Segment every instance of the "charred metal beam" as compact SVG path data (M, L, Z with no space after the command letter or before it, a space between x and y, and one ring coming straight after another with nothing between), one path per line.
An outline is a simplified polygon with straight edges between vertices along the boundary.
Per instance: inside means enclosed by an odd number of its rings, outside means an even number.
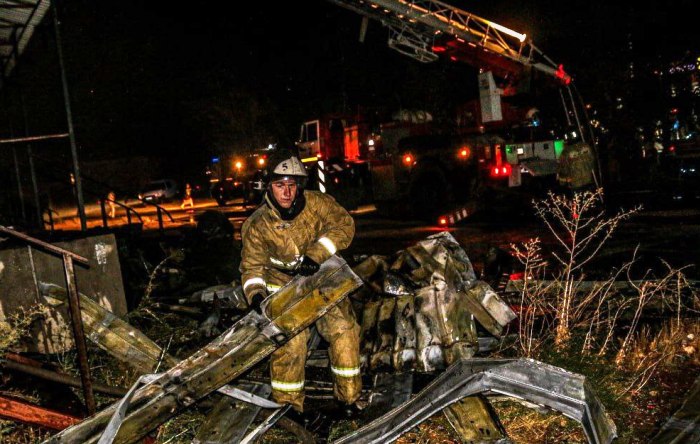
M243 402L226 397L221 397L198 430L192 444L221 444L239 442L259 412L261 408L252 404ZM269 397L272 388L267 384L249 384L241 384L242 389L262 397Z
M25 423L36 425L56 430L62 430L72 425L81 421L81 419L73 416L35 405L19 400L8 398L0 395L0 416Z
M177 359L170 357L154 342L144 334L103 307L84 294L80 294L81 319L84 325L87 338L103 350L117 359L130 365L141 373L151 373L162 363L164 367L170 368L177 363ZM67 297L65 288L49 283L39 282L38 287L40 295L48 301L50 305L65 303Z
M10 370L19 372L47 380L74 387L81 388L81 380L68 375L63 374L46 369L9 360L0 357L0 367ZM116 386L109 386L101 384L93 384L92 389L97 392L112 396L121 397L127 393L127 389Z
M154 380L146 383L134 391L130 406L114 438L114 443L130 443L139 440L151 430L213 391L242 374L318 319L350 293L361 286L362 282L341 258L335 256L323 263L319 272L309 277L297 276L288 284L263 302L264 316L252 311L216 339ZM114 404L101 412L49 439L47 443L95 443L99 439L111 418L123 406Z
M381 443L392 442L405 432L418 425L437 412L465 397L480 394L499 394L525 400L555 410L580 423L589 442L595 444L609 444L617 436L615 424L606 416L604 408L588 385L584 377L547 364L528 359L510 360L478 359L459 360L411 400L354 432L333 442L339 444L359 442L366 443Z

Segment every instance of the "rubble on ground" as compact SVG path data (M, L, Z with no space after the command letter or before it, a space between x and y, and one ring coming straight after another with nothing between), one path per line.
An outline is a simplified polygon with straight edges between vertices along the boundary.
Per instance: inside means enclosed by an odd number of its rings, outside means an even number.
M197 320L200 343L190 356L174 356L138 329L81 295L86 336L95 345L143 376L125 397L87 419L51 437L47 442L135 442L184 410L197 407L205 416L192 442L250 442L277 423L306 443L314 436L283 416L284 408L266 399L270 392L265 377L264 358L302 328L306 328L342 298L350 297L361 327L364 419L380 418L341 438L337 442L383 442L394 439L442 409L462 440L477 442L503 442L507 437L487 398L493 394L512 396L525 401L528 406L553 409L580 422L590 443L610 443L616 436L615 427L583 377L537 361L493 359L488 356L497 349L516 316L507 303L486 283L478 279L467 254L450 234L443 231L393 255L352 258L352 269L338 257L326 262L316 276L295 279L266 301L267 308L274 306L274 319L248 312L240 287L220 283L183 294L193 288L179 281L172 292L156 291L140 304L142 309ZM327 356L317 334L306 365L315 379L308 384L309 402L329 397ZM58 283L39 282L40 296L56 305L63 303L65 291ZM435 380L422 388L416 378ZM165 273L182 277L176 270ZM255 423L260 414L266 419Z

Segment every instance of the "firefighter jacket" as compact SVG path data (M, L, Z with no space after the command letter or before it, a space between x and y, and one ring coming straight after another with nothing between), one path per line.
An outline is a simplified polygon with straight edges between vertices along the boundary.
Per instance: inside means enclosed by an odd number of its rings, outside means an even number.
M313 191L305 191L306 206L293 220L284 221L275 207L269 203L262 205L247 219L242 228L243 252L240 266L244 291L249 301L254 292L264 287L271 293L292 279L291 273L304 255L321 264L337 251L348 247L354 235L354 222L351 216L328 195ZM362 383L360 374L359 335L360 329L349 301L345 299L331 309L316 322L317 331L329 344L329 355L332 373L334 377L334 395L341 401L351 405L360 396ZM278 403L291 404L296 411L303 411L305 376L305 364L310 330L306 329L291 339L270 356L270 373L273 399Z
M242 259L240 267L244 292L247 298L257 289L265 288L271 293L292 279L290 275L305 254L320 265L337 251L348 248L354 235L354 221L347 211L330 196L316 191L303 191L307 202L304 208L294 219L287 221L282 220L277 210L266 203L259 207L244 223L242 229Z
M590 146L582 141L574 144L566 145L560 156L557 175L560 184L574 190L591 185L593 181L594 159L592 150Z

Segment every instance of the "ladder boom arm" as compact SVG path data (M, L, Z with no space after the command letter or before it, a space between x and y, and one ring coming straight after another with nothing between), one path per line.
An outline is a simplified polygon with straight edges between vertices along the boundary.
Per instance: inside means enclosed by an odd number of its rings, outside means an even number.
M477 46L492 54L499 55L524 66L528 66L552 76L567 84L571 82L571 77L559 66L546 56L523 34L491 21L436 0L328 0L338 5L382 22L386 26L392 28L411 29L412 33L422 35L427 43L441 34L449 35L469 45Z

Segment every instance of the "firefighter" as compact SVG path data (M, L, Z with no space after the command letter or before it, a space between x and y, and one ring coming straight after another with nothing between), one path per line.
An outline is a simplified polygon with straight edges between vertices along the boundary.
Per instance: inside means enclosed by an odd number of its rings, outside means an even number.
M595 163L592 150L590 146L582 140L577 130L572 128L567 133L565 146L560 156L558 165L557 176L559 184L564 187L566 191L575 192L586 190L591 188L594 183L594 175Z
M291 150L281 149L272 154L267 166L269 179L262 205L244 222L242 229L242 256L240 268L245 295L252 309L260 312L260 305L264 298L291 280L294 274L311 275L318 271L321 264L338 251L348 247L354 235L354 220L331 196L315 191L304 190L307 174L303 164ZM328 341L335 396L339 401L344 413L350 415L358 411L355 401L359 398L361 387L359 352L359 327L349 300L345 299L316 322L317 331ZM304 397L305 363L310 332L307 328L273 353L270 360L272 395L275 401L291 405L299 418L308 420L302 416ZM268 313L272 318L280 313Z

